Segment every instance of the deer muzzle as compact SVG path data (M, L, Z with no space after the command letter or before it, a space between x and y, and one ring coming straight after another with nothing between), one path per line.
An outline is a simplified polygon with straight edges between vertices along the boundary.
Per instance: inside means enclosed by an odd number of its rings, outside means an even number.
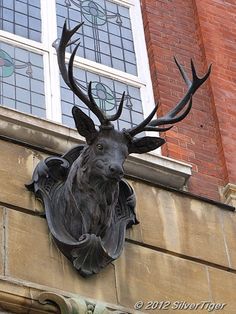
M124 175L124 171L122 166L120 164L116 163L111 163L108 168L108 176L110 179L117 180L117 181L121 180Z

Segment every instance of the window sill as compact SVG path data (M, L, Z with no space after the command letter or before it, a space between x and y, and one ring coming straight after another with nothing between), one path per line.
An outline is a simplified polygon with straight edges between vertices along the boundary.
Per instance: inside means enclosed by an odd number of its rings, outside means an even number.
M4 107L0 107L0 133L2 138L19 142L39 150L47 151L47 153L62 154L74 146L84 142L83 138L78 135L77 131L57 123L47 120L42 119L29 115ZM178 189L183 189L188 179L191 175L191 165L173 159L149 153L140 155L134 154L130 155L125 164L125 170L128 177L132 177L147 181L156 184L160 184Z

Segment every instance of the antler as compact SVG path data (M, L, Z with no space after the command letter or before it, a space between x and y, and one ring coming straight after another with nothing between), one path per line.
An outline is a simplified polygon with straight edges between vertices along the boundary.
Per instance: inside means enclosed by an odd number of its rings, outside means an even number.
M77 39L70 41L72 37L79 29L83 24L83 22L79 24L71 30L67 28L66 21L65 21L62 32L61 38L59 42L55 41L53 45L57 51L57 55L59 67L60 71L65 82L68 86L74 93L97 117L102 125L108 125L110 121L116 120L120 117L122 110L124 101L125 93L123 93L117 112L111 116L106 116L104 112L100 109L96 103L92 94L92 82L89 83L88 90L88 96L80 89L73 74L74 60L77 50L81 44L79 43L77 44L72 53L70 57L68 65L68 69L67 70L65 59L65 53L66 47L78 42L79 39Z
M131 137L132 137L139 133L143 131L157 131L161 132L169 130L173 126L166 128L158 128L157 126L169 124L173 124L180 121L185 118L190 111L192 106L192 96L201 85L206 81L210 74L211 70L211 64L207 72L204 76L200 78L197 76L193 61L191 60L192 82L188 77L184 69L179 63L175 57L174 59L176 64L188 88L187 91L183 97L172 110L162 117L156 119L152 121L151 120L155 114L157 109L157 105L154 109L150 114L145 120L135 127L126 131ZM178 113L184 108L184 112L178 115Z

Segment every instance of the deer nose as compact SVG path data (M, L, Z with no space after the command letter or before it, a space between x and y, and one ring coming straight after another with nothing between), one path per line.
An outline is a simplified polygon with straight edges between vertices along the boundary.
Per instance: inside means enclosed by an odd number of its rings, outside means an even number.
M109 170L110 174L116 176L120 176L120 177L124 175L124 172L122 167L118 164L112 163L114 164L110 164L109 166Z

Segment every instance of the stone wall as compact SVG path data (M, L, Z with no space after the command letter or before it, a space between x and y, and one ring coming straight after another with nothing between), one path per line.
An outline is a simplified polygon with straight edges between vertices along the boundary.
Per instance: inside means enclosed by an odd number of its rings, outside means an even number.
M232 207L197 198L190 194L132 179L129 180L135 191L137 198L137 214L140 224L129 230L124 251L119 259L111 264L99 274L87 279L81 278L69 263L56 248L49 234L42 206L23 185L30 181L33 169L40 159L47 155L41 151L5 140L0 140L1 153L0 158L0 244L0 308L16 313L35 313L60 313L54 305L43 305L38 302L39 294L43 291L52 292L65 297L80 296L110 305L108 307L125 312L132 312L137 301L144 301L143 312L149 301L166 301L165 306L172 312L171 306L176 306L175 301L193 303L208 301L227 304L220 313L234 313L236 306L234 291L236 283L236 217ZM199 310L202 314L208 310ZM154 312L161 312L157 308Z

